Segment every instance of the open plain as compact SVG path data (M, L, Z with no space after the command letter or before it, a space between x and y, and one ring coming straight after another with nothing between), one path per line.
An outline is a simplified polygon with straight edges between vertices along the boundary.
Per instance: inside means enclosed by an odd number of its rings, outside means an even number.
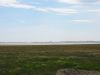
M58 71L56 70L70 68L74 69L87 70L100 71L100 44L80 44L82 45L77 44L75 45L0 45L0 75L56 75L54 74Z

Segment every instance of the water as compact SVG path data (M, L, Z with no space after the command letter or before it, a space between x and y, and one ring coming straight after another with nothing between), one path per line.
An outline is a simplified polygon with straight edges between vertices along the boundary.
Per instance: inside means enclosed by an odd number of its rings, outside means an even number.
M0 43L0 45L74 45L77 44L75 45L82 44L100 44L100 42L7 42L3 43L4 42Z

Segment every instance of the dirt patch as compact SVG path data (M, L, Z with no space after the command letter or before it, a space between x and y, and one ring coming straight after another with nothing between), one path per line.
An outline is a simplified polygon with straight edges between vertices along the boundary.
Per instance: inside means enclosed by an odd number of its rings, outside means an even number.
M61 69L57 71L56 75L100 75L100 72L96 71L92 71L82 70L70 69Z

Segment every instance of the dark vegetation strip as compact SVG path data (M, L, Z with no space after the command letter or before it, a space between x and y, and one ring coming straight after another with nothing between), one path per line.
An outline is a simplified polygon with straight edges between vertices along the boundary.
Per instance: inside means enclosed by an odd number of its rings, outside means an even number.
M0 75L55 75L55 73L58 69L67 68L86 69L84 70L96 70L100 71L100 45L98 44L93 45L93 44L91 45L31 45L26 46L22 45L12 46L0 46Z

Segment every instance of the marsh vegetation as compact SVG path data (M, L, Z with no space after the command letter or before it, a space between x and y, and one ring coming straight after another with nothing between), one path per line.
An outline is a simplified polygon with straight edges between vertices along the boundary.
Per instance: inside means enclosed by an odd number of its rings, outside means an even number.
M6 46L0 46L0 75L55 75L56 71L60 69L69 68L80 69L89 70L93 70L100 71L100 45L98 44L93 45L93 44L91 45L27 45L23 46L25 45L10 46L4 45Z

